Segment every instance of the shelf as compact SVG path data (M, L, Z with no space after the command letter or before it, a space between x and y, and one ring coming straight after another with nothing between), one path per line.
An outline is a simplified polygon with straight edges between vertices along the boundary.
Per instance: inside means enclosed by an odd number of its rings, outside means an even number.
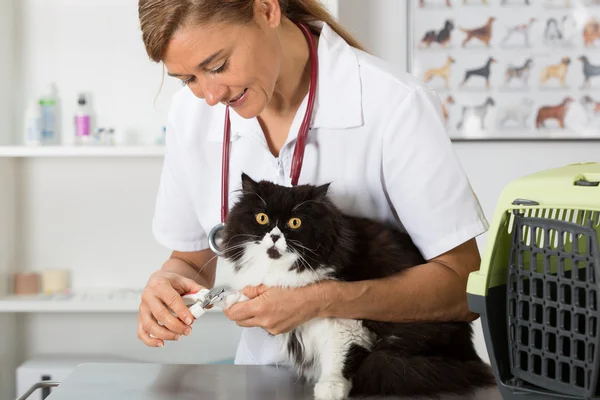
M42 294L38 295L16 296L13 295L0 298L0 313L36 313L59 312L96 312L137 313L139 309L141 290L108 290L106 291L93 291L79 292L66 295L48 295ZM221 309L210 309L206 312L221 312Z
M147 146L0 146L0 157L9 158L44 157L159 157L164 156L165 151L164 146L152 146Z

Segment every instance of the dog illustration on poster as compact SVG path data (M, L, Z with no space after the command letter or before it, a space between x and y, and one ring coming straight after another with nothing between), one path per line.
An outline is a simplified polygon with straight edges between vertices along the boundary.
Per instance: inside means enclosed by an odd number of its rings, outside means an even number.
M592 114L594 116L600 114L600 101L598 101L594 99L590 96L588 95L584 95L580 101L580 104L585 108L588 113L588 114Z
M582 85L582 89L591 87L590 81L591 79L600 75L600 65L596 65L591 63L586 55L582 55L577 59L582 62L582 71L584 78L583 84Z
M587 47L593 47L596 41L596 40L600 38L600 22L595 18L591 18L584 25L582 34L583 38L584 46Z
M510 83L514 80L520 81L522 87L527 87L529 79L533 65L533 58L527 58L522 65L517 66L509 63L506 68L505 75L505 86L509 86Z
M466 120L472 118L479 120L481 130L485 130L485 120L489 112L489 108L495 106L495 102L492 97L487 97L484 103L479 105L473 106L463 106L460 119L456 126L458 130L462 129Z
M546 21L544 32L544 43L547 45L553 45L572 46L577 33L577 28L575 20L569 15L564 15L560 20L555 17L549 17Z
M569 67L571 62L570 57L565 56L561 59L560 63L548 65L543 68L540 75L540 86L544 86L550 79L558 79L562 88L567 88L566 79Z
M451 75L451 67L456 61L449 55L446 60L445 64L440 67L434 67L429 69L425 71L424 76L424 82L429 83L433 78L438 77L444 80L445 88L449 88Z
M506 124L512 121L516 124L517 127L523 128L527 128L527 121L533 113L533 105L534 103L532 99L526 97L521 99L518 103L505 106L499 109L497 118L499 127L504 128Z
M558 123L560 128L565 128L565 117L570 105L574 100L572 97L568 96L559 104L555 105L548 105L540 107L537 114L536 119L536 128L539 129L547 127L545 124L547 120L556 120Z
M477 77L485 79L486 88L490 89L490 82L491 68L492 64L497 62L493 57L489 57L485 64L483 66L472 69L466 70L463 80L460 85L461 88L464 87L468 80L473 77Z
M530 34L533 24L538 20L532 16L527 23L522 23L510 26L506 30L506 34L501 41L501 45L506 46L507 41L514 35L519 35L523 37L524 45L526 47L530 47Z
M448 19L444 22L444 26L438 31L434 30L430 30L426 32L423 36L421 40L421 46L429 48L432 44L436 43L440 45L445 48L451 40L452 32L454 29L454 24L452 20Z
M466 36L462 43L462 47L466 47L467 43L474 39L477 39L482 42L488 47L490 47L490 42L492 38L492 28L493 24L496 19L495 17L489 17L487 21L483 26L479 26L474 28L470 28L458 27L462 32L466 34Z

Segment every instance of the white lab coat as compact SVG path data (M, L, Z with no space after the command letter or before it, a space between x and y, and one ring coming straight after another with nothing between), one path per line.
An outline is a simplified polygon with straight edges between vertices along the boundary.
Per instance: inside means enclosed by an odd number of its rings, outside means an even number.
M326 24L322 24L318 50L319 77L312 126L307 142L299 183L323 184L331 181L330 192L333 201L346 212L398 224L406 230L428 260L486 231L489 224L454 152L446 131L438 96L410 75L394 68L376 57L352 48ZM196 98L187 87L175 95L169 116L166 139L166 153L153 222L153 232L157 241L171 250L194 251L208 248L207 234L220 220L221 157L225 106L209 107L204 100ZM288 137L277 158L271 154L257 119L245 119L231 111L230 204L234 203L243 171L255 179L266 179L279 184L290 185L290 169L297 133L305 112L307 101L306 97L295 117ZM272 364L277 362L276 350L270 337L259 328L244 329L236 358L237 364Z

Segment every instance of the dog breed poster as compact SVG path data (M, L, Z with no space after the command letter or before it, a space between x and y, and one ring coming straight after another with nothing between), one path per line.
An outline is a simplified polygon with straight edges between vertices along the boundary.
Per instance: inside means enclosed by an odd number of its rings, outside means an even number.
M408 58L409 72L424 82L437 93L442 103L443 115L450 138L458 140L600 139L600 0L408 0L409 35L410 41Z

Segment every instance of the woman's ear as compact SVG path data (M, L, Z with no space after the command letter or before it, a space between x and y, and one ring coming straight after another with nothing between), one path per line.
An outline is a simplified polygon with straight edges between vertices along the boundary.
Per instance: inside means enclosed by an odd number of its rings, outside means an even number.
M267 24L270 28L275 28L279 26L281 22L281 18L282 14L280 5L278 0L255 0L255 10L254 8L255 17Z

